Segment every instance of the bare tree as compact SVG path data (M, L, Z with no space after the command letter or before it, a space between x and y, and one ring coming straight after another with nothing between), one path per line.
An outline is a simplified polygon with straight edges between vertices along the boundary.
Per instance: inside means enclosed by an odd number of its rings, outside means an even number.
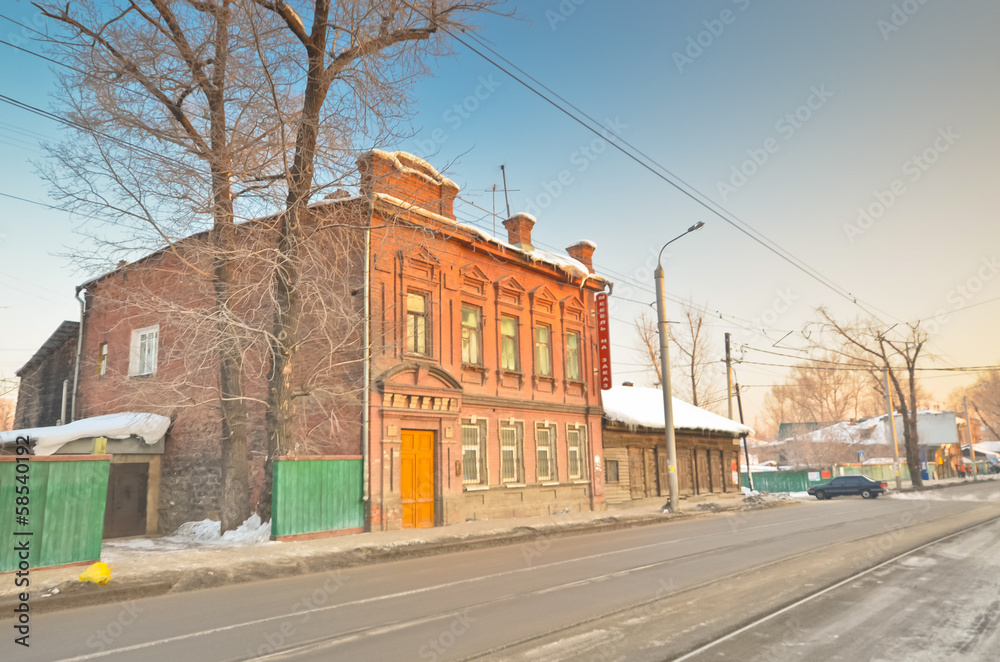
M66 28L52 39L53 48L70 68L61 75L61 100L77 136L48 150L57 164L44 172L69 208L133 228L135 235L122 241L99 241L97 254L106 260L118 254L132 255L167 245L181 261L188 277L203 277L211 282L215 304L213 309L194 311L197 326L207 319L216 329L209 347L218 360L218 400L221 411L222 494L221 529L234 529L250 515L246 400L244 394L242 325L236 313L235 273L240 257L236 248L237 198L257 191L274 156L265 138L276 123L269 104L259 101L268 90L254 63L260 45L244 37L236 0L171 1L165 0L105 2L86 0L72 4L38 3L43 13ZM209 252L209 261L176 250L176 241L202 228L210 218L210 242L198 245Z
M232 528L247 512L247 427L246 356L258 357L267 365L265 483L257 511L269 517L272 461L281 454L308 451L307 434L321 424L296 423L294 399L308 422L323 418L307 413L317 406L329 413L353 389L342 379L324 380L316 362L294 360L303 349L325 341L329 359L342 368L348 343L358 347L361 312L353 305L336 306L334 293L309 284L323 279L359 288L345 278L329 278L331 269L348 267L306 245L320 221L310 208L315 194L348 181L356 154L366 145L388 143L409 111L407 91L412 80L426 72L427 59L444 51L449 31L467 29L467 19L492 8L499 0L363 0L356 2L257 0L88 0L68 5L41 3L44 12L67 28L52 45L75 68L63 78L62 99L79 138L54 148L57 164L49 173L52 184L71 208L115 224L130 223L138 238L98 239L100 258L127 257L165 247L177 262L175 271L211 282L216 306L184 308L163 297L148 297L145 305L187 320L187 333L202 340L206 356L187 360L202 368L217 359L223 428L224 490L223 527ZM191 381L179 376L170 386L183 404L212 399ZM353 230L323 232L339 249L358 240L365 223L352 218ZM284 211L253 224L254 242L243 239L237 221L271 214L279 207ZM210 242L178 241L208 226ZM343 315L322 334L314 320L330 320L335 313ZM216 325L216 336L206 335L206 321ZM334 292L350 302L350 290ZM319 362L330 373L334 364Z
M907 461L913 486L923 488L921 473L917 424L917 408L920 396L916 374L918 361L929 336L918 323L908 324L892 338L890 334L896 327L886 328L875 319L861 320L851 325L837 322L827 310L821 308L819 312L822 319L823 330L842 343L841 354L858 362L854 365L841 367L856 369L866 369L876 378L883 370L887 371L898 412L902 418Z
M292 421L293 375L300 344L301 311L300 258L303 242L303 225L309 214L308 203L317 189L316 173L324 167L324 160L348 152L350 141L342 120L348 118L375 135L384 136L392 118L406 113L406 85L425 70L425 58L438 53L446 40L433 40L434 35L465 29L469 17L492 8L495 0L373 0L351 3L332 3L328 0L292 3L275 0L253 0L262 11L278 18L295 44L282 48L281 71L295 65L304 73L295 107L287 109L282 130L294 138L285 157L286 208L277 221L277 267L273 273L274 314L267 412L268 446L266 476L270 478L272 461L293 446ZM269 482L261 505L268 508ZM332 136L340 139L332 145L321 140Z
M878 391L870 373L866 371L838 369L838 358L843 359L839 354L827 351L816 358L796 365L783 384L772 387L764 401L765 416L777 433L778 424L787 422L830 424L850 419L854 420L880 414Z
M659 341L659 335L656 322L644 311L634 322L634 327L637 335L636 348L648 361L656 376L655 386L659 387L662 383L662 375L660 362Z
M13 429L14 416L16 407L16 401L11 398L6 398L0 397L0 431L5 431Z
M683 305L684 320L676 326L678 330L670 335L669 339L677 350L679 355L678 368L685 378L684 383L689 384L691 403L697 406L705 406L708 402L708 396L713 381L708 368L711 362L709 348L704 326L704 314L696 309L692 302L688 302Z
M679 394L696 406L706 406L709 402L709 395L713 386L713 380L708 369L711 362L710 353L704 328L704 317L690 302L683 307L684 322L672 324L668 339L676 353L671 353L671 370L682 378L674 382L679 388ZM636 348L649 363L656 376L656 382L658 386L663 382L660 365L659 334L656 322L644 311L634 322L636 334Z

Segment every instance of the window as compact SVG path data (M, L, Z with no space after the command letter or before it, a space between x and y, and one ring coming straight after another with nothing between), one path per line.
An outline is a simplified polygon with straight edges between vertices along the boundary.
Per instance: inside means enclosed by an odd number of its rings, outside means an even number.
M536 471L538 481L558 480L558 475L556 463L556 429L554 425L536 424Z
M427 337L429 313L427 295L420 293L408 292L406 299L406 353L428 355L428 342Z
M485 445L487 436L486 421L482 419L473 424L471 419L464 419L462 424L463 470L463 485L483 485L487 483L486 453Z
M606 470L606 483L619 483L619 464L617 460L605 460Z
M535 351L536 375L551 377L552 373L551 348L551 329L547 326L538 324L535 328Z
M523 481L523 424L512 422L508 424L501 423L500 428L501 472L501 483L518 483Z
M99 377L106 374L107 364L107 359L108 347L107 343L102 343L99 349L99 352L97 364L97 373Z
M586 477L585 462L587 451L587 428L581 425L569 425L567 431L568 467L570 479L581 479Z
M581 381L580 349L580 335L575 332L568 332L566 335L566 379L573 381Z
M149 327L133 330L131 340L129 368L129 375L134 376L155 374L157 365L158 343L158 325Z
M482 365L481 354L481 314L478 308L467 306L461 306L461 331L462 363L470 365Z
M500 326L501 336L501 369L516 372L519 370L518 361L519 357L518 340L518 320L513 317L505 317L501 318Z

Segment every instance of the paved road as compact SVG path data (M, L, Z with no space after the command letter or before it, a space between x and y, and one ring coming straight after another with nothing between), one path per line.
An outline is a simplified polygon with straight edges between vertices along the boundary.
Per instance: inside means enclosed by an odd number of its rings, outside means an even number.
M948 489L948 500L844 499L610 532L575 536L350 569L342 571L152 598L124 605L108 605L33 616L30 649L15 649L8 620L0 623L7 633L0 643L0 658L23 660L238 660L260 656L266 659L330 660L597 659L664 659L696 647L756 614L790 602L814 579L821 583L883 560L896 550L1000 514L1000 485L994 483ZM732 588L734 584L757 597L750 601ZM794 580L775 583L775 574Z

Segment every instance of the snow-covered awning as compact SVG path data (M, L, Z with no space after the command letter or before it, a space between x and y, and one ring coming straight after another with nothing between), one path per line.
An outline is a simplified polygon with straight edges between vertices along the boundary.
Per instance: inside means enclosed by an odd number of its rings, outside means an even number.
M146 445L153 445L164 437L170 424L170 419L164 416L148 413L125 412L81 419L65 425L0 432L0 444L14 443L18 437L27 437L35 444L34 451L36 455L45 456L55 454L64 444L81 439L101 437L112 439L126 439L132 436L139 437Z
M663 396L661 390L653 388L618 386L602 392L602 400L606 419L627 425L662 429L665 427L663 405ZM736 437L754 434L752 428L683 401L676 398L672 398L674 430L704 431L724 434Z

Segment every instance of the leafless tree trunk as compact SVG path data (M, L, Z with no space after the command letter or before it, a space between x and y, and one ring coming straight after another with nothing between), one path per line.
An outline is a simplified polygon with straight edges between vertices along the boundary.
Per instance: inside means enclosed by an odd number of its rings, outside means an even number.
M222 430L222 470L221 521L223 531L236 528L250 515L247 416L243 392L243 344L233 324L232 296L236 260L233 162L238 150L245 161L248 144L234 145L244 127L228 120L229 97L247 96L248 89L233 90L230 81L252 79L230 67L234 45L232 0L178 3L167 0L150 0L147 7L132 1L117 7L94 2L40 5L44 14L67 27L66 37L55 42L55 48L74 59L81 74L67 77L67 89L76 88L82 92L65 94L68 107L75 107L77 124L97 158L88 162L92 169L82 168L78 153L67 147L53 148L52 155L80 186L74 191L50 177L74 208L97 208L97 213L113 216L123 210L118 204L108 204L100 188L107 180L124 189L121 197L134 203L127 216L153 229L158 240L172 241L162 225L173 221L162 216L168 208L186 207L173 220L182 237L192 226L178 218L198 213L200 205L183 187L197 190L199 177L209 190L213 268L212 277L218 333L219 381ZM183 156L178 165L164 167L160 175L177 177L172 191L148 195L159 200L150 205L142 203L141 183L128 181L117 172L131 168L135 160L152 158L162 168L176 148ZM205 273L189 263L195 273ZM155 158L162 149L165 159Z
M423 58L433 52L431 47L421 46L441 29L463 29L463 18L491 9L495 0L457 1L379 0L331 5L330 0L298 3L303 11L278 0L253 0L260 8L276 15L300 46L297 56L290 50L285 54L305 72L304 87L297 112L286 114L295 117L295 139L287 175L287 193L284 212L277 225L278 243L273 289L275 299L268 395L268 452L266 460L266 489L260 505L266 514L269 510L273 460L292 449L293 377L299 343L301 314L299 289L302 228L309 214L308 204L316 189L316 173L318 165L318 141L329 119L323 114L333 88L338 87L334 106L362 107L375 114L374 123L384 128L393 108L401 102L403 89L399 89L423 68ZM385 102L385 107L372 103L373 99Z
M689 302L683 306L684 319L678 332L671 333L669 338L683 360L685 378L690 384L692 405L705 406L708 402L711 381L707 370L710 363L710 351L704 331L704 315Z
M638 337L638 349L649 359L649 364L655 372L656 378L656 386L659 387L662 383L662 374L660 365L659 348L659 335L656 322L651 319L644 311L634 322L634 326Z

